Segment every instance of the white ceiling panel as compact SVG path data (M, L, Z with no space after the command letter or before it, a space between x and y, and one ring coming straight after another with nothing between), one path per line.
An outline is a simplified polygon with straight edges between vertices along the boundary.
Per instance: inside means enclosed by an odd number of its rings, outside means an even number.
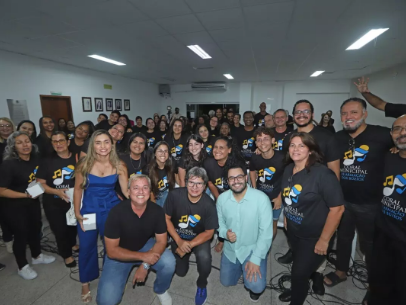
M236 7L239 7L239 0L203 0L205 1L199 0L185 0L185 1L194 12L201 12L219 10Z
M214 42L212 38L209 33L205 31L200 31L202 32L195 32L191 33L179 34L175 35L175 36L179 42L183 43L185 46L190 45L196 45L196 44L201 46L205 44L214 44Z
M193 13L186 4L185 4L183 0L127 0L132 3L143 12L152 18L156 19L157 18L163 18L171 16L183 15Z
M13 20L23 18L36 17L40 16L40 12L38 9L35 1L19 0L0 0L0 20L5 21Z
M172 34L178 34L192 32L197 32L205 30L195 15L190 14L188 15L178 16L161 19L155 20L159 25L167 31Z
M243 41L245 38L244 28L232 28L228 29L224 29L214 30L209 31L210 34L216 42L227 41L231 41L236 40Z
M239 28L244 26L244 21L242 11L240 8L236 8L232 9L229 9L210 12L198 13L197 15L200 20L207 30L223 29L230 28Z
M131 37L135 37L147 39L163 36L168 35L168 32L165 30L155 22L153 21L144 21L140 22L129 24L122 25L117 28L121 29L129 34L131 40Z
M280 3L276 3L261 5L246 7L243 10L248 22L251 24L256 23L260 23L264 22L272 24L285 23L290 21L294 6L294 2L282 2Z
M302 21L306 21L310 20L312 21L316 20L326 22L334 21L343 13L345 9L349 9L349 4L355 1L351 0L330 1L320 0L299 0L296 2L296 6L293 17L296 20Z
M263 4L275 3L286 2L294 2L294 0L241 0L241 4L244 6L253 6Z

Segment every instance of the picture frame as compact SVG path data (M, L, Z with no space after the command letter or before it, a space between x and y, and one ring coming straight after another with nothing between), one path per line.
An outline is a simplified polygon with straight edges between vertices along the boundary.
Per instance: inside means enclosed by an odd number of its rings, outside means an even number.
M115 110L122 111L122 100L120 99L115 99Z
M103 98L96 98L94 99L95 107L95 112L103 112Z
M90 97L82 97L82 106L83 112L92 112L92 98Z
M130 111L130 101L129 99L125 99L124 102L124 110L126 111Z
M111 98L107 98L105 99L106 103L106 111L113 111L113 99Z

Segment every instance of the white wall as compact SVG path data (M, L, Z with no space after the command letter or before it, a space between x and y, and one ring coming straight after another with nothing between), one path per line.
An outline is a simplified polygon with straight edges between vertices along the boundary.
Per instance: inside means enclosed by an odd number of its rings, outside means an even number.
M368 86L370 91L384 100L391 103L397 103L406 104L406 64L403 64L366 76L370 78L369 84ZM380 125L390 127L395 119L391 118L385 118L384 113L368 105L367 109L368 111L368 115L367 122L371 124ZM358 92L356 87L352 83L358 79L354 79L351 83L351 95L363 98L361 94Z
M50 95L51 91L61 92L65 96L71 96L73 118L76 123L89 119L95 123L99 113L95 112L94 97L110 98L131 99L131 111L122 111L135 121L135 115L140 115L144 118L151 116L159 110L161 99L158 93L157 85L104 73L79 68L7 52L0 51L0 116L10 116L6 100L11 99L27 100L29 118L37 124L42 114L39 95ZM82 112L82 97L92 97L93 112ZM112 84L113 90L104 89L103 84ZM105 101L103 107L105 110Z

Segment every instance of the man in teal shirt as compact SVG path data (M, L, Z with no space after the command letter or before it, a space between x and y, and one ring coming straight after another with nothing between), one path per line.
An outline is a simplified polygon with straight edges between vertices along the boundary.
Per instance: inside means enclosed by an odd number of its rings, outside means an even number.
M233 286L237 284L241 274L244 274L244 285L249 290L251 301L257 302L266 285L267 255L272 243L273 231L273 216L271 203L267 195L260 191L249 187L247 183L246 169L236 166L229 169L227 174L227 178L230 189L219 196L217 203L217 209L219 224L219 236L225 239L224 251L221 259L220 274L220 281L225 286Z

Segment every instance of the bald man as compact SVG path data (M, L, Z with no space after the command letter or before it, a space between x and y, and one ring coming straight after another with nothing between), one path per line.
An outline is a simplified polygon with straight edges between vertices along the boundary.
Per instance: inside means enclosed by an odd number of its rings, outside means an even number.
M377 216L373 249L374 254L372 258L369 276L370 288L370 295L367 305L386 304L406 304L406 283L404 276L406 273L406 115L402 115L392 124L391 135L394 142L400 153L395 154L387 153L384 160L384 177L381 185L382 191L380 198L381 208Z
M254 126L256 127L260 127L265 125L264 123L264 119L267 114L268 116L268 113L266 111L266 103L262 102L259 107L260 108L260 112L254 115Z
M273 119L273 115L269 114L264 117L265 127L268 128L274 128L275 126L274 120Z

